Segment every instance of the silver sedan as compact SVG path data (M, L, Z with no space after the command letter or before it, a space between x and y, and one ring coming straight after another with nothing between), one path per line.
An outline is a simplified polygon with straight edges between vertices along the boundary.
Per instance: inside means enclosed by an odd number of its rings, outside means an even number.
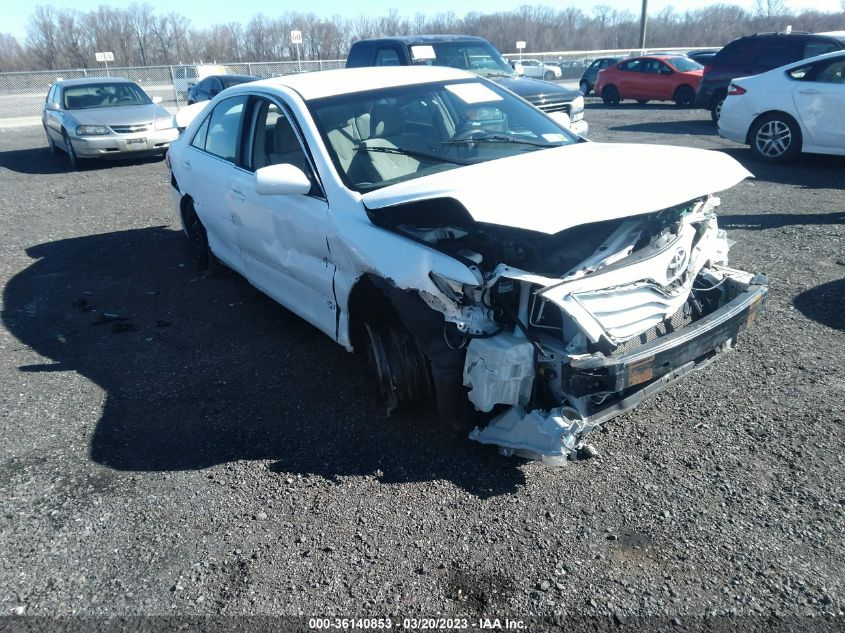
M76 168L81 158L129 158L150 155L164 155L172 141L178 137L178 131L174 128L172 117L164 108L156 103L135 83L121 78L59 80L52 84L43 107L42 120L50 149L54 154L63 151L67 154L72 168Z

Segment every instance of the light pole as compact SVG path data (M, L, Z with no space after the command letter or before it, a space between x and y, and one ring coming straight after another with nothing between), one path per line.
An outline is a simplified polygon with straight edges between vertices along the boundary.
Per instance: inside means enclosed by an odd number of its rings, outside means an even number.
M640 27L640 46L641 52L645 52L644 51L646 45L647 29L647 10L648 0L642 0L641 20Z

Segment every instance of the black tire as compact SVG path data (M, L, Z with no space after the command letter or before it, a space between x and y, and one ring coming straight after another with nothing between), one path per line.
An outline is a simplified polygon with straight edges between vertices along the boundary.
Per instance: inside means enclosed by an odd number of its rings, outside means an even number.
M589 84L586 80L582 80L579 85L579 88L584 95L588 95L591 89Z
M544 73L544 77L543 77L545 81L553 81L555 78L555 74L551 71L547 71Z
M197 270L212 273L217 272L219 265L209 246L207 232L196 212L193 206L192 202L188 201L183 212L183 219L192 255L196 264Z
M637 102L639 104L644 104L648 103L649 100L647 99L638 99Z
M609 105L617 105L621 101L618 89L614 85L609 85L604 87L602 91L602 97L604 104Z
M363 336L369 368L377 386L380 401L385 405L388 414L407 405L431 399L432 387L427 360L413 336L392 313L382 318L366 322L363 327Z
M45 126L45 133L47 138L47 142L49 150L52 155L57 155L60 153L60 149L56 146L52 138L49 133Z
M714 123L718 123L719 118L724 101L726 97L726 92L717 93L711 100L710 109L711 117Z
M67 153L68 157L69 164L71 169L78 169L80 160L76 154L69 137L66 131L63 130L63 138L65 146L65 152Z
M693 106L695 101L695 92L691 86L684 85L677 88L674 94L674 101L677 106L680 107L688 108Z
M749 131L749 143L753 154L760 160L770 163L776 163L785 162L793 159L801 152L802 140L800 128L793 118L786 114L777 112L764 115L756 120Z

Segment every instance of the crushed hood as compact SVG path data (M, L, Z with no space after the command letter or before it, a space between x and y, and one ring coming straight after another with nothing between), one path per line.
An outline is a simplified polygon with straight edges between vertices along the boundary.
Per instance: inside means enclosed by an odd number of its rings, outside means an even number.
M409 202L438 198L453 198L462 204L475 221L553 234L578 225L655 212L696 198L727 189L753 175L734 159L723 152L671 146L628 144L584 143L538 151L463 167L399 183L364 194L363 201L368 209L388 214L391 207Z

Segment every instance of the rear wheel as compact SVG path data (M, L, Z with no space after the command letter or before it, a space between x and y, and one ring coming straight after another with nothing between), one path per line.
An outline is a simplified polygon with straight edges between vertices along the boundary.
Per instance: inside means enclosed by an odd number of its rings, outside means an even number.
M784 162L794 158L801 152L802 140L800 129L794 120L787 115L780 113L772 113L759 118L751 128L749 135L751 149L756 157L766 162Z
M555 75L554 73L550 71L546 71L544 74L544 80L549 81L551 81L555 79Z
M614 86L610 85L605 87L602 91L602 97L604 104L609 105L617 105L620 101L620 97L618 89Z
M695 100L695 92L691 86L685 85L677 88L674 95L674 100L677 106L682 107L692 107Z
M198 270L203 271L216 272L219 266L215 257L211 251L208 241L207 232L196 212L191 201L187 201L185 207L183 214L184 223L187 234L192 255Z
M581 91L585 96L589 94L590 90L590 88L589 84L586 80L582 80L579 85L579 88Z
M718 123L721 112L726 96L726 92L720 92L715 95L711 101L710 107L711 117L714 122Z

